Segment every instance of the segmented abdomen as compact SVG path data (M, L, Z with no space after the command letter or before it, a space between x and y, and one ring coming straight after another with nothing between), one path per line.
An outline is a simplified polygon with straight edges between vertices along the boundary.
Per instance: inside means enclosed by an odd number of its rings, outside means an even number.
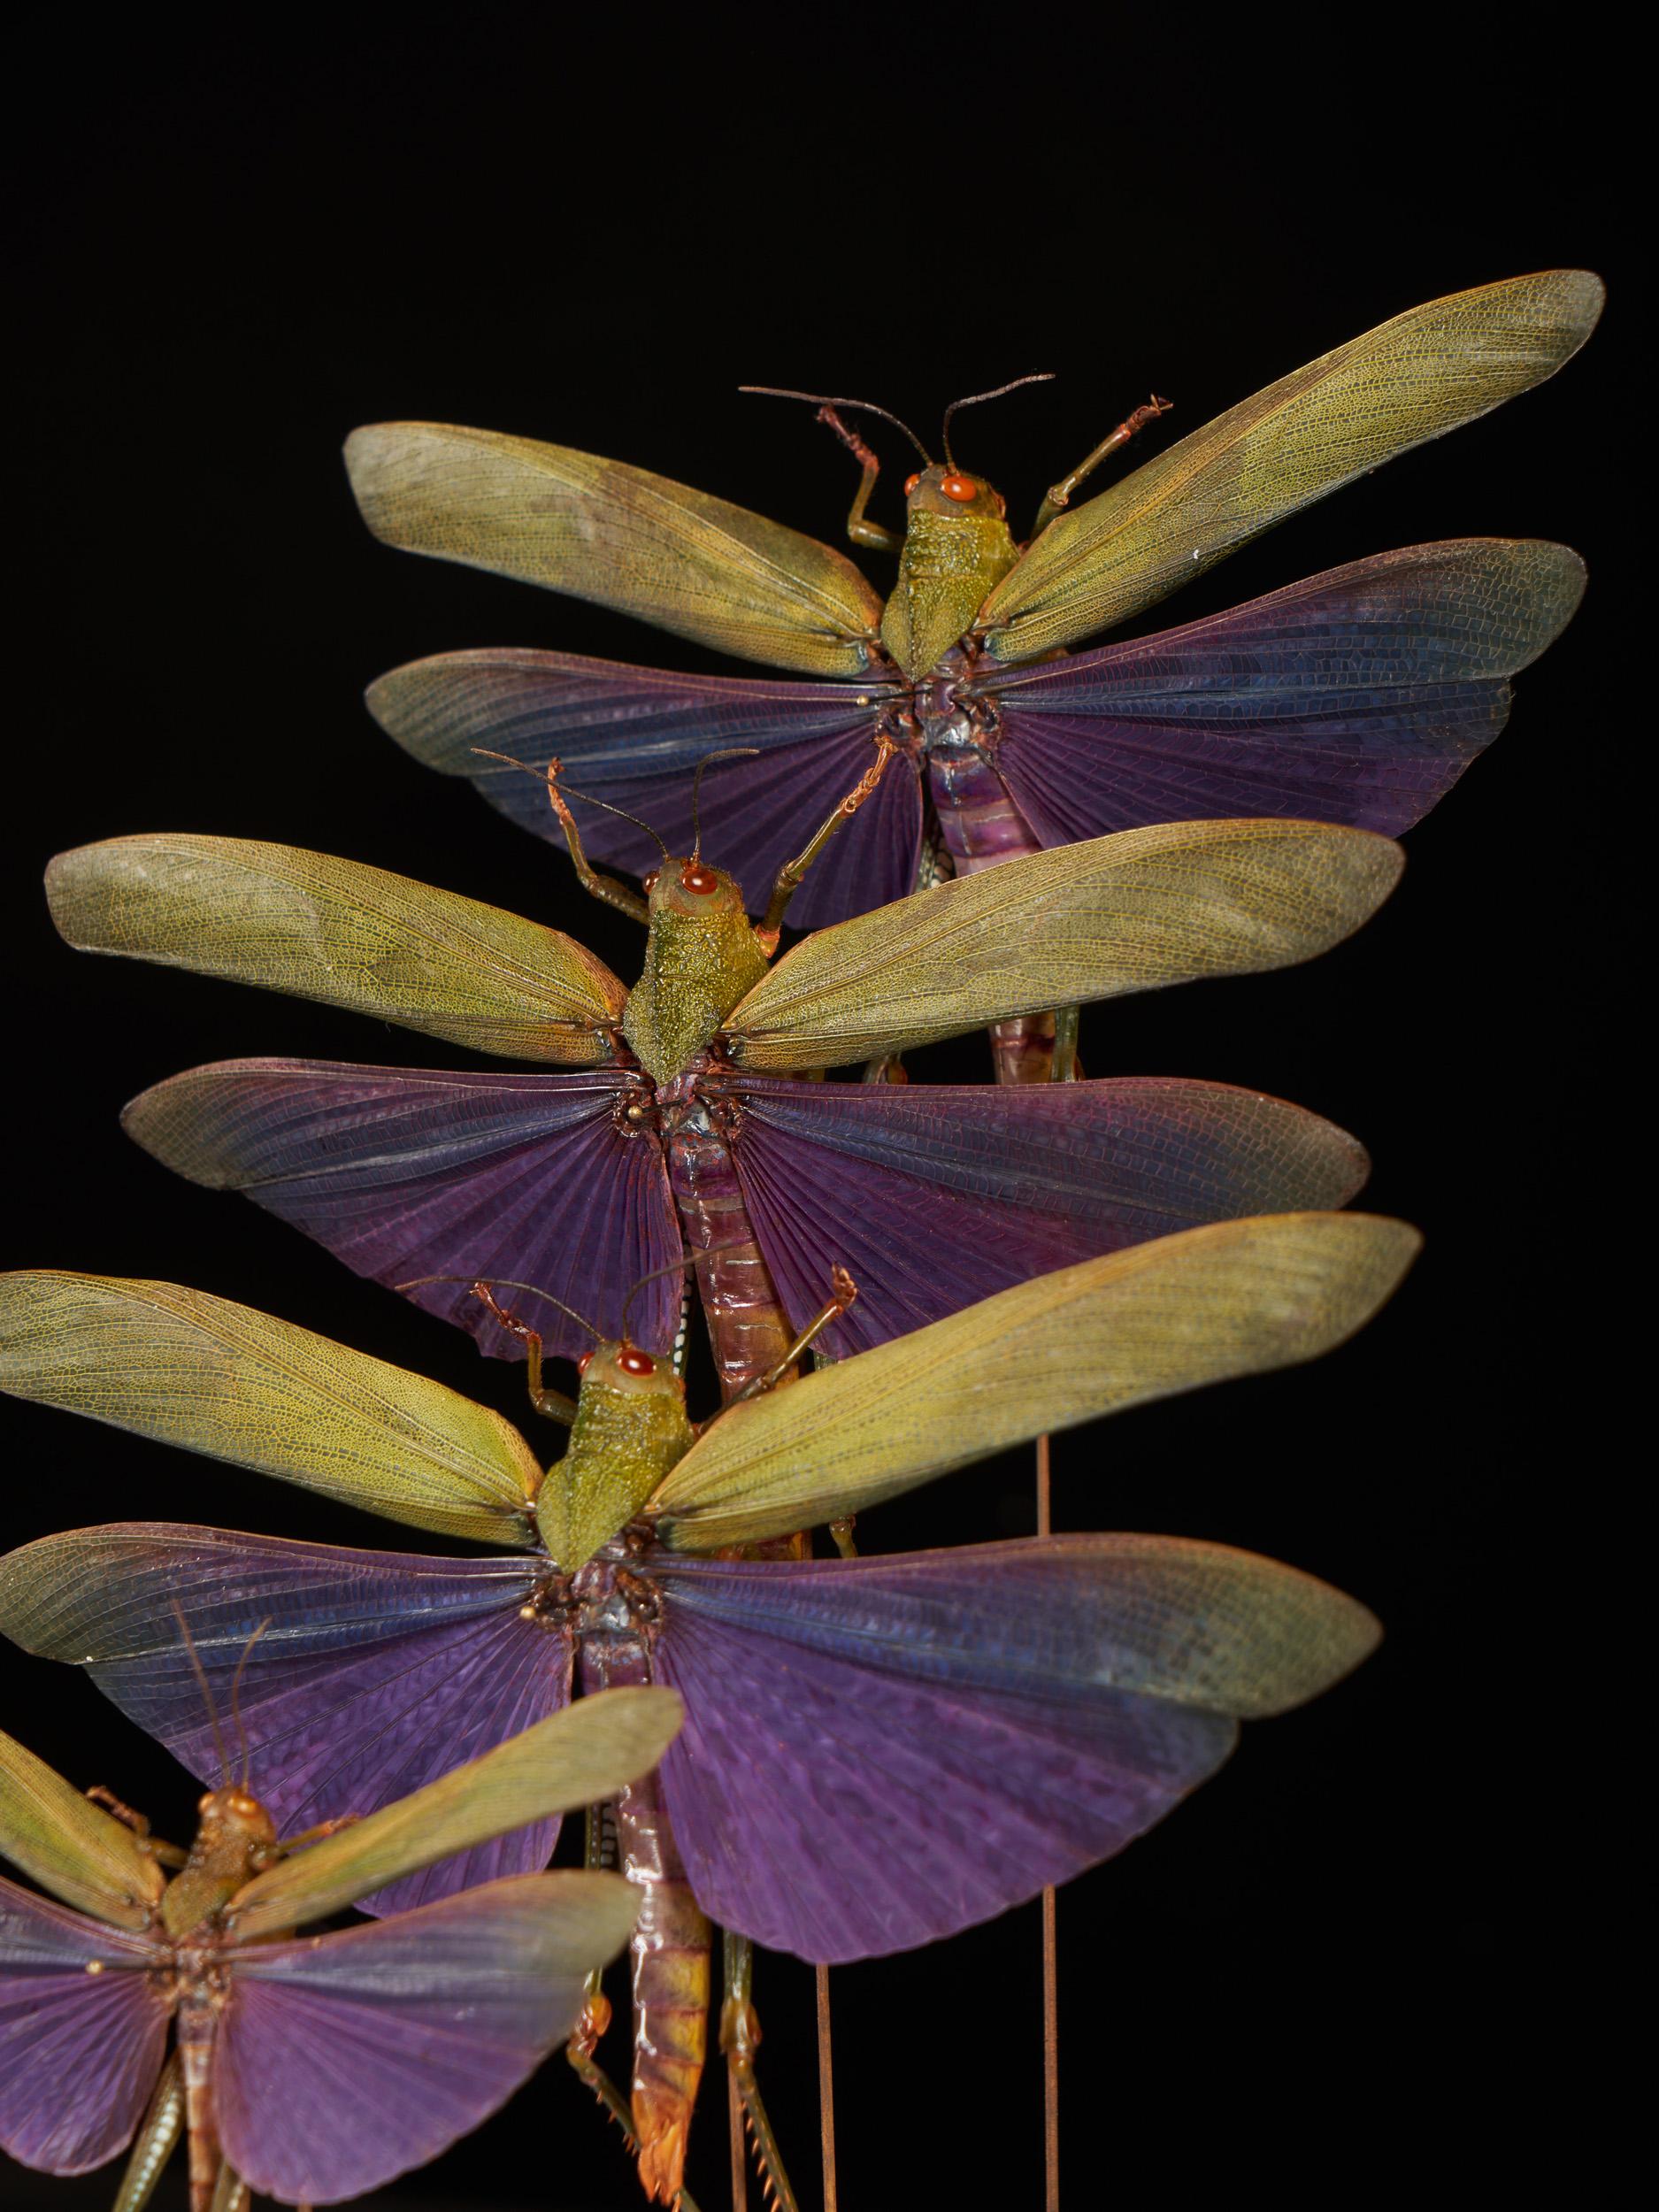
M680 2188L691 2116L706 2055L710 1978L710 1927L690 1889L663 1800L660 1774L655 1770L623 1790L614 1806L621 1872L642 1892L642 1909L630 1941L634 2045L631 2105L638 2139L641 2181L649 2198L671 2205ZM583 1647L582 1678L586 1693L650 1681L649 1654L637 1638L606 1636L588 1638Z
M760 1251L727 1145L713 1125L707 1106L695 1096L670 1109L665 1142L671 1181L688 1249L714 1255L697 1267L696 1274L724 1402L780 1363L794 1337Z
M944 841L957 875L964 876L1042 849L993 765L969 744L933 741L927 753L929 787ZM997 1079L1004 1083L1048 1082L1052 1071L1055 1028L1052 1012L1041 1012L993 1024L990 1033Z
M217 2016L209 2004L185 1999L177 2011L175 2034L184 2089L188 2137L190 2212L210 2212L221 2161L211 2092L211 2076Z

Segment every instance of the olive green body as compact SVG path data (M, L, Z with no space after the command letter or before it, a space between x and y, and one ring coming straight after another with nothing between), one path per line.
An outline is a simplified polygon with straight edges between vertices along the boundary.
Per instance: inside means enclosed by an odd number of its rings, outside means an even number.
M700 872L717 883L707 895L687 891L672 867L664 867L650 893L649 934L642 972L628 999L620 1031L643 1067L658 1082L669 1082L710 1039L768 968L768 957L744 911L741 891L728 876L710 867Z
M573 1574L633 1518L695 1439L686 1411L683 1389L666 1361L657 1361L650 1373L636 1377L618 1363L630 1348L608 1344L596 1350L582 1377L568 1450L544 1477L536 1502L537 1527L549 1557L564 1574Z
M908 500L907 524L897 583L884 609L879 629L883 646L911 680L922 681L971 629L984 602L1016 563L1019 554L1005 522L1002 499L984 480L934 465L915 479ZM971 499L952 499L939 488L944 482L973 488Z
M282 1855L275 1825L262 1804L243 1790L228 1787L205 1794L198 1803L198 1830L183 1869L169 1882L160 1901L162 1921L171 1937L182 1939L221 1909L259 1872Z

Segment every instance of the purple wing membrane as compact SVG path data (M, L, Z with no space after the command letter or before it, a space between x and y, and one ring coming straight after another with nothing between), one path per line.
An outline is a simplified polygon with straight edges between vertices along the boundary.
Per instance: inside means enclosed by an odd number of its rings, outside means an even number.
M877 1344L1043 1271L1213 1220L1279 1210L1340 1207L1363 1185L1370 1164L1355 1139L1305 1110L1232 1087L1156 1079L1081 1081L1063 1087L907 1086L772 1081L747 1077L736 1092L742 1110L733 1148L738 1174L772 1279L792 1322L802 1328L822 1306L833 1263L849 1269L861 1294L844 1320L825 1334L824 1348L837 1357Z
M1058 844L1148 824L1213 816L1281 816L1349 825L1395 835L1425 815L1505 724L1510 704L1508 678L1542 651L1571 618L1584 590L1584 565L1565 548L1535 541L1464 541L1402 549L1329 572L1202 622L1034 666L987 672L966 688L998 708L1002 727L995 763L1019 808L1044 844Z
M520 770L478 757L477 747L508 754L538 770L557 757L571 787L641 817L678 855L693 849L692 790L697 764L708 753L730 747L756 747L762 757L712 765L703 778L701 815L706 850L741 882L751 912L763 910L777 869L795 855L873 761L872 734L887 687L686 676L557 653L488 649L441 656L396 670L370 687L368 705L384 729L416 757L445 773L465 776L509 818L556 842L561 841L544 787ZM836 840L849 849L820 863L790 907L791 926L812 928L905 895L912 887L921 817L915 773L895 762L881 795ZM580 826L592 856L642 875L661 857L653 841L630 823L587 809Z
M628 1131L623 1111L639 1080L623 1071L574 1074L448 1073L307 1061L240 1060L191 1070L145 1092L126 1110L127 1131L166 1164L210 1187L235 1188L318 1240L359 1273L391 1286L432 1273L506 1277L539 1285L584 1315L603 1335L618 1337L629 1286L680 1256L673 1200L657 1145ZM498 1326L464 1284L430 1284L411 1294L424 1309L471 1331L488 1355L521 1358L522 1342ZM664 1277L643 1289L629 1317L637 1340L664 1353L674 1340L680 1286ZM555 1305L505 1296L543 1333L548 1353L574 1359L591 1339Z
M662 1768L674 1829L699 1902L710 1916L766 1945L831 1964L921 1945L985 1919L1125 1847L1221 1764L1235 1740L1234 1723L1211 1710L1098 1684L1115 1640L1110 1600L1090 1567L1094 1539L1075 1537L849 1563L745 1566L657 1557L668 1611L656 1671L686 1696L687 1719Z
M319 1547L190 1525L140 1523L42 1540L63 1561L50 1578L29 1571L43 1546L30 1546L0 1568L0 1625L27 1647L60 1657L90 1652L89 1674L108 1696L211 1787L222 1780L219 1747L172 1608L181 1610L227 1736L233 1681L242 1668L236 1701L253 1787L287 1835L335 1816L366 1814L408 1793L526 1728L569 1701L571 1640L519 1616L536 1586L537 1562L516 1557L460 1559ZM536 1824L444 1861L365 1901L369 1911L394 1911L498 1876L544 1867L558 1834L557 1820ZM11 1597L12 1586L50 1585L50 1595L23 1609Z
M127 2144L138 2125L161 2068L171 2005L149 1972L163 1955L151 1941L110 1928L0 1878L0 2145L22 2164L59 2176L84 2173L107 2162Z
M231 1995L217 2039L214 2075L215 2109L226 2155L257 2192L285 2202L330 2203L361 2194L431 2159L500 2107L576 2023L583 1980L545 1955L557 1885L533 1877L503 1883L376 1924L309 1939L250 1947L234 1957Z

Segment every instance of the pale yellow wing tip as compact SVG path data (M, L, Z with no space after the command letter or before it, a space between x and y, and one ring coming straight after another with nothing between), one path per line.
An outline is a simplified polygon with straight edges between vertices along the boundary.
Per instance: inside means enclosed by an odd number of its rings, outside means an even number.
M1595 272L1582 268L1567 268L1546 273L1556 280L1563 299L1570 311L1570 319L1579 333L1578 344L1582 344L1594 328L1603 311L1607 296L1606 281Z
M126 874L142 850L168 841L165 835L142 834L99 841L58 853L49 861L42 878L50 918L65 941L76 949L107 950L116 942L116 933L104 925L111 887Z
M1319 1585L1329 1603L1317 1659L1303 1667L1292 1669L1281 1680L1239 1701L1236 1717L1250 1722L1278 1717L1331 1692L1373 1655L1384 1640L1384 1624L1366 1605L1328 1585Z
M1356 1279L1360 1308L1349 1334L1363 1325L1391 1298L1420 1254L1425 1241L1422 1233L1412 1225L1396 1217L1351 1212L1334 1212L1321 1217L1329 1225L1327 1233L1368 1249L1372 1265Z
M342 455L348 476L354 490L361 498L363 488L412 436L441 431L448 426L414 421L397 420L358 426L350 432L343 443Z
M1376 904L1379 907L1396 888L1405 871L1408 856L1402 843L1379 833L1340 826L1321 826L1340 829L1343 837L1357 841L1351 848L1358 865L1357 872L1365 875L1376 888Z
M641 1765L628 1778L634 1779L654 1768L680 1732L687 1712L681 1694L664 1684L623 1687L601 1693L598 1698L581 1701L591 1710L600 1704L616 1723L626 1722L641 1751Z
M404 419L355 426L343 442L342 456L350 487L372 528L376 526L367 511L369 504L384 492L399 487L386 480L409 459L411 451L424 445L453 442L520 445L533 442L469 426Z
M96 844L70 849L51 857L42 878L50 918L65 941L77 949L86 949L84 941L74 933L83 925L77 918L77 909L92 872L87 864L87 856L104 849Z

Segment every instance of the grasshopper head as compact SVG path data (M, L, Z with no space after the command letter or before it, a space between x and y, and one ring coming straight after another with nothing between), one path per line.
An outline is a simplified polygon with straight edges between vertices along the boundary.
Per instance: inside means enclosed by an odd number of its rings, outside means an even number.
M276 1826L263 1804L243 1787L227 1786L205 1793L198 1801L197 1849L243 1844L251 1847L274 1844L278 1839Z
M984 479L946 464L931 464L906 480L907 513L911 518L925 513L1001 521L1006 515L1005 499Z

